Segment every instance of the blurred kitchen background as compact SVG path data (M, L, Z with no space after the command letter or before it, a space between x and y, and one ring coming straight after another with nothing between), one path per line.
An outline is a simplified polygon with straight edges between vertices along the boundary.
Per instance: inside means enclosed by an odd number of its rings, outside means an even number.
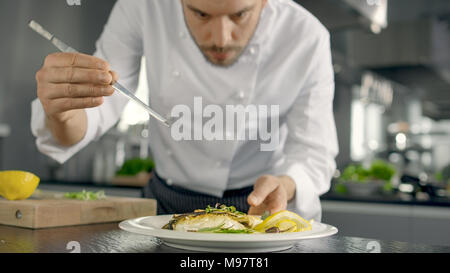
M340 150L337 160L338 168L329 193L323 196L323 221L338 226L341 235L345 235L443 245L450 245L450 136L450 0L295 0L318 17L331 33L336 86L334 107ZM117 126L96 142L91 144L62 166L38 152L30 129L31 101L36 98L35 73L41 66L46 55L56 50L27 27L29 20L34 19L59 37L84 53L91 54L115 1L111 0L1 0L0 5L0 109L0 170L25 170L37 174L42 180L40 188L66 190L83 187L87 189L106 188L107 193L130 196L140 196L140 190L147 180L152 167L151 152L148 142L148 117L132 104L128 106ZM145 70L141 72L138 96L146 101Z

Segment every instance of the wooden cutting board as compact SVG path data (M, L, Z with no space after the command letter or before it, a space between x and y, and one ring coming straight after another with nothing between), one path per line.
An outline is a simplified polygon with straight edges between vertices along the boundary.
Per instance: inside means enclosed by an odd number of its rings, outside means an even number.
M0 224L36 229L44 228L91 224L97 223L116 222L132 218L156 215L156 200L152 199L136 198L118 197L108 196L102 200L85 201L79 200L73 200L64 198L62 193L46 191L38 191L26 200L9 201L0 197Z

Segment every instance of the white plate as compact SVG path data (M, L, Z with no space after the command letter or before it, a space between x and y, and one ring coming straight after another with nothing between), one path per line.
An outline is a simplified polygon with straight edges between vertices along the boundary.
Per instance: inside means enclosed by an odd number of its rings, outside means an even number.
M134 233L153 236L159 239L165 244L172 247L196 251L221 252L268 252L284 250L290 248L297 242L301 240L320 238L333 235L338 232L337 228L323 223L312 222L312 230L303 232L268 234L228 234L206 233L187 232L162 229L161 227L168 223L173 215L161 215L159 216L150 216L127 220L120 223L119 227L124 230Z

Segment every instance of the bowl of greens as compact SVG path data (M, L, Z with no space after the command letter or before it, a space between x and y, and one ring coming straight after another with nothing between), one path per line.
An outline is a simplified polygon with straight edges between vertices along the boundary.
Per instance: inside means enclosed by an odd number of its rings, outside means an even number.
M450 164L446 165L441 171L435 174L435 179L441 184L444 189L445 187L450 196Z
M346 167L339 178L335 190L339 193L366 196L381 193L390 192L392 189L392 180L397 171L394 166L382 160L374 160L369 167L365 167L361 164L351 164Z
M116 173L117 176L134 176L142 172L145 172L150 173L154 168L154 161L150 159L136 158L132 158L127 160L126 160L122 166Z
M147 158L132 158L125 161L121 168L117 171L115 176L112 180L112 184L116 185L127 186L134 186L143 187L147 185L149 180L150 180L151 174L155 166L154 160Z

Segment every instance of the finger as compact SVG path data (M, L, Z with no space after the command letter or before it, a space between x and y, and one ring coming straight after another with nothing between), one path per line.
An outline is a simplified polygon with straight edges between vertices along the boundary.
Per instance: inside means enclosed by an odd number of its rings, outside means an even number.
M49 99L68 98L96 97L105 96L109 96L113 94L114 90L111 85L106 85L84 84L73 84L67 83L69 84L48 84L40 88L46 91L45 98Z
M44 66L55 67L75 67L95 69L109 71L109 64L105 61L97 57L80 53L63 53L59 52L51 54L46 57L44 62Z
M272 193L271 199L268 203L267 208L268 211L269 209L270 214L273 214L282 210L286 209L287 205L287 200L286 196L283 191L282 191L279 189Z
M264 213L267 209L265 209L265 206L251 206L249 209L248 214L251 215L263 215Z
M64 98L52 100L49 102L49 106L53 111L51 112L58 113L76 109L80 109L91 108L99 106L103 103L103 97L87 97L85 98Z
M112 71L109 71L112 76L112 80L111 84L113 84L117 82L119 77L117 73L116 72L111 70Z
M271 214L273 214L279 211L286 209L287 205L287 198L285 193L279 188L277 188L277 189L268 195L264 201L260 205L256 206L251 206L249 210L249 213L260 215L261 215L266 211L267 211Z
M103 84L110 84L112 80L112 75L108 72L99 70L82 68L70 67L64 67L58 68L52 67L50 68L45 68L39 75L39 81L45 82L56 83L80 83Z
M263 176L259 178L256 180L253 191L250 194L247 199L247 202L252 206L257 206L261 204L271 192L273 192L279 185L277 182L276 178L271 176Z

